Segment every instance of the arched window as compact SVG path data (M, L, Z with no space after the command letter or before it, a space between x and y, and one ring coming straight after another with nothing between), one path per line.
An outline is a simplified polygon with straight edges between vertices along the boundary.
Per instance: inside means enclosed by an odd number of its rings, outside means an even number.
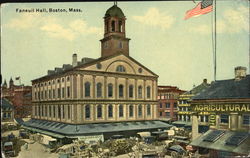
M121 83L119 86L119 97L122 98L124 96L123 91L124 91L124 87Z
M97 108L97 118L101 118L102 116L102 105L98 105Z
M129 108L129 117L133 117L134 113L133 105L130 105Z
M147 98L150 98L151 90L150 86L147 86Z
M121 31L122 33L122 21L119 21L119 29L118 27L120 33Z
M108 117L113 117L113 106L110 104L108 107Z
M85 108L85 119L89 119L90 117L90 105L86 105Z
M108 97L113 97L113 86L110 82L108 85Z
M133 96L133 85L129 85L129 97L132 98Z
M115 30L115 22L116 21L112 20L111 25L111 31L114 32Z
M124 105L120 104L119 109L119 117L123 117L123 106Z
M102 97L102 84L101 83L97 83L97 97Z
M138 108L138 116L141 117L142 117L142 105L139 105Z
M142 86L139 86L138 89L138 98L142 98Z
M151 107L149 103L147 106L147 115L151 115Z
M117 65L116 71L119 72L126 72L125 67L121 65L119 65L118 67Z
M87 82L85 84L85 97L90 97L90 84L91 83Z
M106 32L109 32L109 21L106 21Z

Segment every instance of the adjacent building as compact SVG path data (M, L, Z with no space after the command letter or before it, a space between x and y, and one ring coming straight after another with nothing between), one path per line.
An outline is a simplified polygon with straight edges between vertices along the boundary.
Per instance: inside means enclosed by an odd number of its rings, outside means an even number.
M14 108L11 102L9 102L6 98L2 98L4 99L1 99L1 121L4 122L13 122L14 120Z
M186 91L181 90L178 88L174 86L158 86L158 118L164 120L169 120L173 121L177 120L177 102L180 94L184 93Z
M200 122L197 118L199 117L201 112L206 112L210 114L208 117L209 120L210 130L198 138L197 131L197 127L193 128L192 135L194 140L192 141L191 145L198 147L200 153L206 154L210 157L240 156L246 156L250 154L250 136L249 132L250 126L250 75L246 75L246 67L235 67L235 78L226 80L220 80L213 82L209 88L194 97L191 103L191 106L194 113L192 117L193 125L198 125L194 122Z
M125 24L126 18L122 10L116 4L106 11L104 18L104 37L101 41L101 57L97 59L84 58L78 62L77 54L73 54L72 64L65 64L60 68L55 68L55 70L49 70L47 75L36 79L32 80L32 99L33 103L32 110L32 119L24 124L28 129L50 135L54 137L63 138L76 138L80 136L95 135L100 135L108 138L111 134L118 133L125 134L147 130L153 130L169 128L168 124L157 120L157 107L158 103L157 96L157 83L158 75L157 75L134 59L129 54L129 43L130 39L126 37L126 26Z
M209 87L210 85L207 81L207 79L204 79L202 83L200 85L196 86L195 85L193 89L180 95L178 99L178 113L177 111L178 117L178 121L174 122L177 126L190 126L191 128L191 117L193 112L191 107L190 103L193 97L200 94L203 91ZM199 125L209 126L208 125L208 118L209 114L210 113L201 111L200 113L199 111L199 117L198 119L200 120ZM203 130L201 129L200 131L202 132Z
M31 115L32 108L31 103L32 99L31 92L32 89L31 86L17 85L15 85L13 79L11 78L9 82L9 88L8 86L5 79L4 83L1 88L2 88L2 90L1 97L4 98L8 99L13 105L14 111L14 116L15 118L19 118L30 117Z

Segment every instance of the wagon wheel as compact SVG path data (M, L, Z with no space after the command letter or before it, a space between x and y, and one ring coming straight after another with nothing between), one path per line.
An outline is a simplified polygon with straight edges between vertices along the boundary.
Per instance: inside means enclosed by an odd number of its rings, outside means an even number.
M171 157L174 158L178 158L179 154L177 152L173 151L171 153Z

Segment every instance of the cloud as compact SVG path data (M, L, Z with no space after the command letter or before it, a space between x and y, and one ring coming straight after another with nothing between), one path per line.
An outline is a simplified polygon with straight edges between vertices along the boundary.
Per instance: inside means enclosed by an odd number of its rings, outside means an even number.
M92 27L88 26L88 25L85 21L78 19L73 21L69 24L69 25L71 29L77 32L79 32L83 34L100 34L102 33L102 29L97 27Z
M217 17L217 33L238 33L244 31L248 33L249 29L249 17L248 8L244 6L240 6L237 8L230 8L224 11L222 15L223 16ZM203 34L210 34L212 29L210 23L206 25L205 24L197 25L189 29L190 32L195 32Z
M63 38L69 40L74 40L76 35L71 29L67 29L58 24L47 24L40 28L41 30L46 32L50 37L59 38Z
M173 16L169 15L165 12L162 12L162 13L156 8L149 8L145 15L141 16L133 16L133 18L134 20L144 24L146 25L162 27L160 28L164 29L168 29L173 24L175 19L174 20Z
M18 17L11 19L5 26L5 27L21 31L23 30L38 29L39 31L43 31L47 35L52 38L61 38L72 41L73 40L77 38L78 36L83 35L92 34L96 34L100 35L102 33L102 29L98 27L94 27L90 26L83 20L78 19L70 21L66 21L69 23L63 23L61 19L55 17L49 16L42 16L42 15L38 13L30 14L32 13L28 13L26 14L24 13Z

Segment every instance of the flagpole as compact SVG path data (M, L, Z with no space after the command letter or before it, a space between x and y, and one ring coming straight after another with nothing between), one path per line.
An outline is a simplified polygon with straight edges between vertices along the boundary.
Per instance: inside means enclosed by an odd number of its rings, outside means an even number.
M215 27L214 34L214 81L216 81L216 77L217 65L217 59L216 61L217 52L216 54L217 48L217 39L216 35L217 33L216 18L216 0L214 0L215 4L214 2L214 17L215 15L214 20L214 26L215 24L214 29Z

